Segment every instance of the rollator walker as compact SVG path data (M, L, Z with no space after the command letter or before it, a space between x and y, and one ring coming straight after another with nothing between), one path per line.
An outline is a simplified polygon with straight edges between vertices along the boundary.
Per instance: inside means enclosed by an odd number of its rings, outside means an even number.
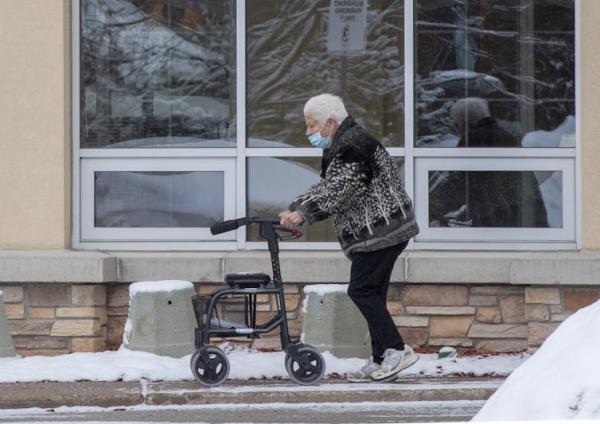
M230 362L222 349L210 344L211 337L235 337L244 336L254 339L279 328L282 348L285 352L285 367L292 380L299 384L308 385L317 383L325 373L325 362L321 354L315 347L301 343L293 343L290 339L285 304L285 300L279 260L279 240L297 239L303 236L299 230L289 230L279 225L280 220L256 217L245 217L237 219L219 222L210 227L210 231L214 235L234 230L243 225L258 224L260 238L267 241L272 266L273 278L264 273L250 273L246 272L227 274L224 279L228 287L207 295L197 294L192 297L192 303L198 326L195 330L195 351L191 358L191 367L194 377L205 386L216 386L222 384L230 373ZM217 307L219 300L236 299L243 304L244 323L232 322L220 319ZM273 295L276 300L277 309L274 317L262 325L256 325L257 295Z

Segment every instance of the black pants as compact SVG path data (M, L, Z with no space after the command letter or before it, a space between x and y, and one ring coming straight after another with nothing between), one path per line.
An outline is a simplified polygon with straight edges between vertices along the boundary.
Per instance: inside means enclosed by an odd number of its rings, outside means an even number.
M391 275L395 261L409 243L407 241L391 247L371 252L361 252L352 254L351 276L347 294L357 306L367 321L372 345L372 353L375 362L381 363L384 351L389 348L400 350L404 349L404 343L387 309L386 303L389 284Z

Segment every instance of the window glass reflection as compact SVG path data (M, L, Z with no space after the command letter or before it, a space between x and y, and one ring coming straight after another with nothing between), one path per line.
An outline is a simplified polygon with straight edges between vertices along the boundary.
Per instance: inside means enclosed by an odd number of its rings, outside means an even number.
M260 216L277 218L279 212L287 209L287 207L296 196L302 193L312 185L318 183L320 178L321 157L299 158L261 158L248 158L247 165L247 204L248 216ZM310 241L314 242L337 241L334 228L329 219L312 225L304 224L299 228L305 236L295 241ZM247 241L260 241L257 229L250 226L247 235Z
M81 0L81 101L80 110L81 148L187 147L235 147L235 45L234 0Z
M95 227L208 227L216 222L224 220L224 173L218 171L184 172L166 171L149 172L131 171L95 171L94 176L94 188L95 200L94 205Z
M269 158L258 157L247 159L247 180L248 216L256 216L277 217L279 212L285 209L295 197L304 192L312 185L320 181L321 157L279 157ZM330 220L324 220L311 225L303 224L299 229L304 233L304 237L296 241L327 242L337 242L335 230ZM404 180L404 159L396 156L394 160L400 169L400 177ZM257 230L250 227L248 234L248 241L259 241Z
M562 171L429 171L429 227L490 227L535 228L563 228Z
M478 124L473 116L463 116L463 123L457 123L450 111L458 100L470 98L486 100L489 114L481 119L493 119L496 126L509 135L511 139L504 147L575 147L575 35L574 0L416 0L415 45L415 144L419 147L499 147L493 139L469 142L468 127ZM461 126L468 130L460 133Z
M361 0L348 2L321 0L307 2L303 0L248 0L246 4L247 18L247 99L248 147L309 147L305 134L303 104L312 96L326 91L342 97L349 112L386 146L404 146L404 84L403 33L404 21L403 0Z

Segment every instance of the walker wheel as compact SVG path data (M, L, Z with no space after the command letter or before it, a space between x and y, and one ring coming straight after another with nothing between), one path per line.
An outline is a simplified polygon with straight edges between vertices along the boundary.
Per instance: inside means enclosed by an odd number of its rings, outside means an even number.
M191 369L194 376L200 383L206 386L217 386L224 382L228 376L230 371L230 365L226 354L219 348L212 346L206 346L197 350L191 357Z
M323 376L325 372L325 362L320 352L312 346L303 344L298 346L299 361L296 361L293 357L286 353L285 362L285 367L292 380L301 385L309 385L317 383Z

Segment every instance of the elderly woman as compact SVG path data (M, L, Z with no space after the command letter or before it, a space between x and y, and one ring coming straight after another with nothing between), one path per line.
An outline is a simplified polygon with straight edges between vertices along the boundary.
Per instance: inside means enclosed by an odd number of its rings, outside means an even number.
M345 255L352 262L348 294L367 321L372 343L372 356L362 368L347 377L352 381L389 381L396 378L397 374L417 361L418 357L410 347L404 343L387 309L386 303L391 274L395 261L408 244L409 239L419 232L411 201L404 190L397 166L381 143L372 136L349 116L341 99L329 94L322 94L308 100L304 108L308 139L313 146L323 149L321 176L320 181L294 200L287 210L279 214L282 226L292 229L306 221L310 224L331 217L335 226L337 238Z

